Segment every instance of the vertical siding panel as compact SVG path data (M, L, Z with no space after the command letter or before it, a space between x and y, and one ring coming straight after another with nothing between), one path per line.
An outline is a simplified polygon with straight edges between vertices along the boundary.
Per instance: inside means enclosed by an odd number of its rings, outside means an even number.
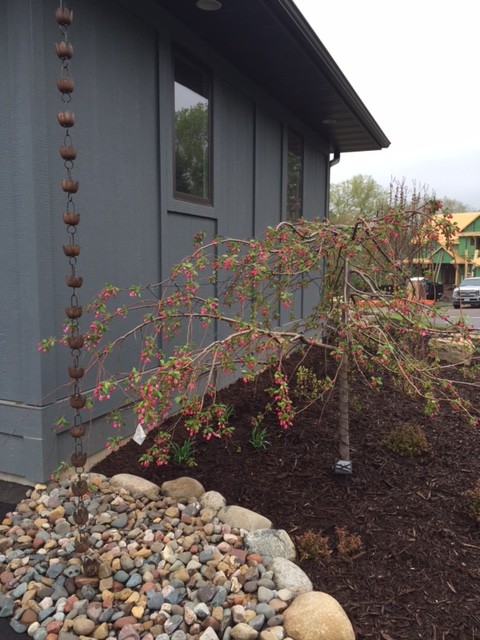
M214 105L214 199L215 210L218 221L218 231L221 235L237 237L247 237L252 236L254 187L254 106L252 101L226 83L217 82Z
M41 327L51 331L51 307L53 294L50 279L51 274L49 208L49 175L46 155L47 135L44 87L45 77L41 62L45 54L41 4L10 0L0 3L0 125L2 133L0 149L0 213L2 224L0 239L0 267L2 282L2 306L0 310L0 400L39 404L46 388L42 385L42 375L52 375L53 362L47 364L35 350L41 336ZM41 302L46 305L45 314L38 307ZM39 24L34 30L32 24Z
M305 140L304 155L304 196L303 213L305 218L309 219L326 217L327 209L327 195L328 156L317 147Z
M322 219L327 216L327 204L328 200L327 185L327 180L329 168L328 156L318 148L307 142L305 146L304 169L304 216L308 219L318 218ZM314 306L318 304L320 293L320 282L314 286L313 285L304 293L302 303L302 315L305 316L311 313ZM320 273L311 275L320 276Z
M255 209L254 234L261 234L266 227L274 225L282 220L282 144L283 128L281 122L262 109L257 109L256 118L255 163Z

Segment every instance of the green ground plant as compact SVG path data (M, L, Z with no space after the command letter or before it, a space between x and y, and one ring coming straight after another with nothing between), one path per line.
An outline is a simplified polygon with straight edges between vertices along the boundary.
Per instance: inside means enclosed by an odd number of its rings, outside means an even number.
M428 441L423 428L418 424L405 424L398 428L393 430L386 439L384 443L389 450L402 457L411 458L427 454L431 451L431 446Z
M331 390L333 383L330 377L320 378L316 375L314 371L307 367L300 365L297 369L292 394L300 402L313 402L319 399L327 392Z
M197 465L195 458L195 449L194 442L190 439L186 439L181 443L173 442L171 447L172 457L174 463L180 465L185 465L189 467L193 467Z
M252 428L249 440L250 445L255 449L266 449L271 443L267 440L268 432L266 428L262 426L264 415L260 413L256 417L251 418Z
M51 479L57 481L55 482L60 482L63 478L68 476L71 472L73 468L71 464L67 462L62 460L57 467L53 470L51 475Z

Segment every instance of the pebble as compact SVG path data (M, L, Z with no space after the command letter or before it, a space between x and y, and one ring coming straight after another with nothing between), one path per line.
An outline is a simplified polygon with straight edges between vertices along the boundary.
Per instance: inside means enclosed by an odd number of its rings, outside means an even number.
M270 558L246 551L243 542L244 531L217 519L217 510L226 506L223 497L215 492L204 494L210 500L194 499L177 503L173 497L158 495L131 495L127 489L111 484L107 478L101 477L96 482L97 490L86 499L86 507L93 520L88 533L89 543L99 564L98 576L90 577L83 575L82 560L74 555L76 528L73 520L74 504L69 480L65 480L49 490L40 484L0 524L0 617L11 618L10 626L19 633L27 632L33 640L78 640L83 637L95 640L250 640L265 638L284 638L283 613L293 599L293 593L287 588L276 590L274 576L268 565Z

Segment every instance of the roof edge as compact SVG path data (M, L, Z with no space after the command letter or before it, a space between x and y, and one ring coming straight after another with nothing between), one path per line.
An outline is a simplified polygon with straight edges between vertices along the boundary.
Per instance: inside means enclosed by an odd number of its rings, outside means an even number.
M263 4L273 13L291 35L308 53L315 64L320 60L323 65L321 69L327 78L337 90L347 105L356 115L362 124L368 131L377 144L379 149L387 148L391 143L356 92L296 5L292 0L262 0Z

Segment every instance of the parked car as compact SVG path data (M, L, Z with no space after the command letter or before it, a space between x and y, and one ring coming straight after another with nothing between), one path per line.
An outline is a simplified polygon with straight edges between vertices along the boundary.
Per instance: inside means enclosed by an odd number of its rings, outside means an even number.
M444 285L427 279L424 277L410 277L407 282L407 288L413 289L415 299L437 300L441 299L444 293ZM384 292L389 295L393 294L396 289L396 285L384 284L379 287L380 291Z
M436 301L441 299L444 292L444 288L443 284L429 280L424 277L413 277L409 279L411 284L414 288L418 296L418 297L422 298L424 294L426 300L431 300Z
M452 299L454 308L458 309L462 305L480 306L480 277L468 277L463 279L459 286L454 289Z

